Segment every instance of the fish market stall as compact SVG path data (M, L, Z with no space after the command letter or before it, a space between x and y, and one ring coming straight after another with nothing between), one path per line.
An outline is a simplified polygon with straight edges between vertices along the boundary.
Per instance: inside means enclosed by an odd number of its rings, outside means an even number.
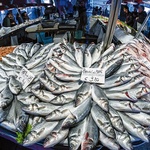
M81 150L90 149L102 149L104 146L111 150L127 149L126 150L138 149L142 150L142 146L138 148L136 147L149 142L150 128L150 59L149 55L150 51L150 41L147 39L139 39L135 38L123 44L115 45L112 41L115 30L115 26L117 19L117 12L122 0L114 0L111 5L117 9L111 15L114 19L114 23L112 19L108 22L109 26L106 31L106 35L103 42L97 44L93 43L87 44L80 44L77 42L71 43L64 37L60 43L52 43L45 45L38 43L23 43L19 45L9 54L3 57L0 63L0 84L0 131L6 138L10 138L22 145L34 149L38 149L47 148L51 149L55 146L67 145L66 149L76 150L80 148Z

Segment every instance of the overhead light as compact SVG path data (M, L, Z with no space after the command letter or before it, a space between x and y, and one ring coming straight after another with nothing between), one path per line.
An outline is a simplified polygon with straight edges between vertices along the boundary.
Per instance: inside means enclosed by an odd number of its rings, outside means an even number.
M0 3L0 6L2 6L2 3Z

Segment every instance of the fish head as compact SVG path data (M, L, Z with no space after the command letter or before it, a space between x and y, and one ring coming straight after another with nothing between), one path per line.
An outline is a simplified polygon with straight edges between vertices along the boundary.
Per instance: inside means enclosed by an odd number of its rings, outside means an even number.
M45 140L43 145L44 147L45 148L52 147L55 143L57 139L57 133L56 132L52 132Z
M108 137L115 138L115 133L113 128L109 122L107 124L107 122L103 124L104 130L107 134L108 135L110 136Z
M146 132L147 130L142 127L138 127L137 130L137 132L141 133L140 134L140 138L144 141L148 143L149 142L149 138L147 133Z
M85 138L83 142L82 141L81 149L84 150L91 150L93 147L94 143L93 138L92 140L89 136L89 134L90 133L86 132L85 137L83 138Z
M73 150L77 150L79 148L81 141L75 138L71 138L69 144L70 149Z
M108 112L109 108L109 104L107 100L105 99L101 99L97 102L98 104L104 111Z
M71 113L71 114L68 115L68 116L64 121L62 125L63 128L68 128L74 125L77 121L76 117Z
M117 129L118 130L122 132L124 132L125 128L124 130L124 126L123 123L120 117L118 116L114 116L116 117L112 117L111 120L112 123Z
M147 94L148 93L150 93L150 89L146 87L141 87L141 88L137 94L138 99L139 98Z
M62 112L58 109L57 109L53 111L47 116L46 115L46 120L49 121L50 120L54 120L60 118L61 118L62 114Z

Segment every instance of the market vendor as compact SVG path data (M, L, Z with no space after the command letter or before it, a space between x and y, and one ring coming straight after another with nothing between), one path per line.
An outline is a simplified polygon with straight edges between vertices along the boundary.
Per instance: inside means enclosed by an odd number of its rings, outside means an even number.
M6 27L12 27L16 25L16 23L14 19L14 17L11 11L9 11L3 21L3 26Z

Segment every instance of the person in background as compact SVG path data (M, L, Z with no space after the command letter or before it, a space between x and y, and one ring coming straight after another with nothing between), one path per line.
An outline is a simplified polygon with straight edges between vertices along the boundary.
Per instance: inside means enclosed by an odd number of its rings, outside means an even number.
M18 10L18 14L17 12L16 18L18 22L18 24L20 24L24 22L22 16L21 17L21 12L19 8Z
M98 15L99 10L97 5L94 9L93 7L93 11L92 14L94 15Z
M144 21L147 15L147 14L144 10L144 6L140 5L139 4L137 16L134 22L134 24L133 28L137 30L139 28L138 25L138 24L142 24Z
M16 23L14 19L14 17L11 11L9 11L3 20L3 26L6 27L12 27L16 25Z
M125 17L125 23L130 26L132 27L134 23L133 17L131 12L129 10L128 6L124 6L123 12L124 11L126 19Z
M78 18L79 16L79 14L77 6L74 6L73 9L73 16L74 18Z
M22 18L24 22L29 21L29 16L28 18L27 12L23 12L22 14Z
M99 7L98 11L98 15L102 15L102 7Z

